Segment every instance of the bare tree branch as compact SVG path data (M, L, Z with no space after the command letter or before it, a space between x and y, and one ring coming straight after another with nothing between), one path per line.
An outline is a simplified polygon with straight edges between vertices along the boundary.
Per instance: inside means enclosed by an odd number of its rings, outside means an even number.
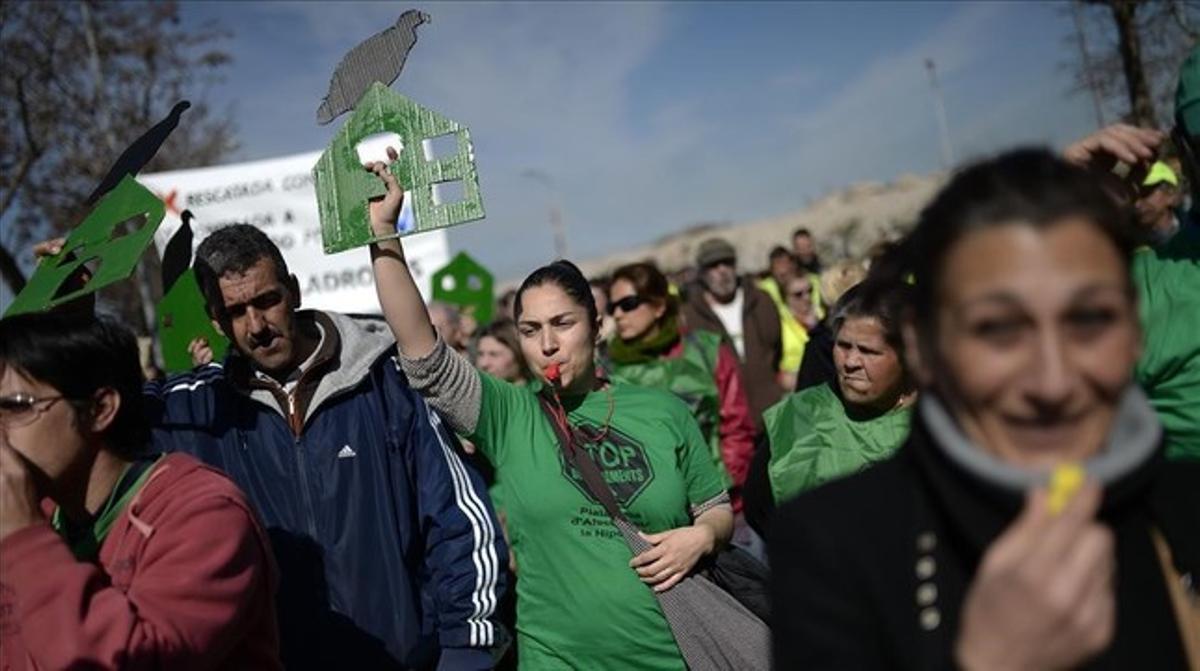
M1173 94L1180 66L1197 41L1195 26L1200 15L1200 3L1180 0L1076 0L1062 9L1074 13L1075 32L1066 39L1075 47L1075 57L1066 63L1072 71L1074 83L1071 92L1090 92L1099 115L1109 119L1121 119L1142 125L1164 127L1171 125L1173 113Z
M234 129L227 110L217 113L202 103L207 82L218 81L231 59L217 43L230 33L216 24L182 25L177 2L100 2L96 0L48 2L16 2L0 0L0 53L5 55L0 80L0 206L4 222L0 245L0 275L13 284L8 271L27 261L26 245L69 231L87 212L83 203L123 148L159 120L183 96L193 101L193 108L146 171L165 170L214 163L236 148ZM153 328L150 303L162 293L154 284L152 268L132 281L111 286L101 298L143 333Z
M10 251L2 245L0 245L0 276L4 281L12 290L14 294L18 293L26 286L26 277Z
M0 200L0 218L7 212L21 187L24 183L29 171L41 155L41 148L34 138L25 91L24 78L19 76L16 81L16 99L18 104L19 116L26 144L26 148L13 174L11 184L6 185L6 189ZM22 286L25 281L22 274Z
M1185 3L1180 0L1172 0L1168 3L1170 13L1176 24L1185 34L1194 39L1200 39L1200 31L1190 25L1185 12Z

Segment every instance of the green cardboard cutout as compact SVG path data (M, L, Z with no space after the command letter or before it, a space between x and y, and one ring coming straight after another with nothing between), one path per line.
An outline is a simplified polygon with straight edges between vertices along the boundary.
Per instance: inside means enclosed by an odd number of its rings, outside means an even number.
M196 337L206 338L213 352L213 361L223 360L229 344L227 339L213 327L206 311L205 302L197 282L194 269L189 268L176 280L157 306L159 335L166 371L172 373L186 371L193 368L191 356L188 350L189 343Z
M130 276L147 247L151 244L155 232L163 219L165 207L162 201L127 174L113 190L106 194L83 222L71 233L59 254L43 259L26 286L11 304L5 316L47 310L81 297ZM84 286L73 291L63 291L63 285L82 266L93 262L98 264L93 275ZM132 232L115 237L119 225L136 218L144 218Z
M494 306L493 286L494 282L492 274L485 268L464 252L460 252L445 266L432 275L432 293L433 299L458 306L466 312L473 315L481 326L490 323Z
M317 162L314 173L325 254L330 254L369 244L378 239L389 239L484 218L469 130L456 122L417 104L376 81L358 102L352 115ZM381 133L396 133L401 139L400 157L389 167L406 191L405 198L410 199L415 220L414 225L400 225L396 234L377 238L370 229L367 206L368 199L385 196L386 189L380 179L364 169L355 148L362 140ZM426 158L422 142L450 134L454 136L457 152L450 156ZM433 194L434 184L462 182L463 200L451 203L435 203Z

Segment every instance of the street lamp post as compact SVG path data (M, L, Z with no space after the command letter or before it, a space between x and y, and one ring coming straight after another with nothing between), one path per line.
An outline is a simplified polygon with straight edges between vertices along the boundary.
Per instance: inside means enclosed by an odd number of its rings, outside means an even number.
M953 167L954 159L944 101L936 71L936 65L932 59L925 59L925 66L929 74L930 78L936 117L939 128L943 167L947 169Z
M522 172L522 176L528 178L541 184L548 189L552 197L552 201L548 208L549 212L549 222L553 237L555 253L557 258L564 259L568 257L568 248L564 223L561 210L558 204L559 194L555 182L549 175L542 171L530 168Z

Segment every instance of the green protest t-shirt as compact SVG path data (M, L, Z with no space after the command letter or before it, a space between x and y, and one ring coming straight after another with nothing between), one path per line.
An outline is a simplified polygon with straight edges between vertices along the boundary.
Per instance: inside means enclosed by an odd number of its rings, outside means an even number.
M501 481L508 536L517 564L517 641L521 669L684 669L684 665L671 631L649 587L628 567L632 554L600 503L591 499L578 472L566 464L556 437L536 398L537 385L517 387L481 373L482 399L480 418L471 440L492 463ZM666 392L613 382L608 390L563 400L571 424L587 435L598 435L608 416L610 393L613 405L611 425L600 446L588 448L628 517L644 532L658 532L691 524L690 509L724 493L724 483L695 421L681 402Z
M911 408L896 409L869 420L861 421L849 417L841 400L826 383L791 394L764 413L764 422L769 439L771 452L768 473L773 495L778 505L829 480L849 475L891 455L903 442L909 433Z

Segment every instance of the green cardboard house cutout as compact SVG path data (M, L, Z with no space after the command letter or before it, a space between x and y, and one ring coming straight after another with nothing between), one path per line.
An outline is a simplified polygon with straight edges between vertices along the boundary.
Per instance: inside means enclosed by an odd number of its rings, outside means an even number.
M151 244L155 232L164 217L165 204L131 176L125 176L113 190L104 195L84 221L71 233L59 254L46 258L41 262L25 287L9 307L5 316L48 310L91 293L130 276L147 247ZM93 276L82 286L73 290L66 290L64 285L84 264L95 264ZM119 227L127 221L134 221L133 230L123 235L119 235Z
M490 324L494 306L493 286L494 280L492 274L485 268L464 252L460 252L445 266L434 273L432 277L432 293L433 299L454 305L474 316L480 325Z
M325 253L330 254L365 245L377 240L403 236L484 218L469 130L458 123L415 103L376 81L358 102L354 112L319 159L314 169L319 212ZM355 148L364 139L382 133L396 133L402 141L399 158L390 167L410 200L415 221L413 226L401 226L395 235L378 238L371 231L368 217L367 200L385 195L386 190L379 178L364 169ZM456 152L448 156L426 156L424 141L452 135ZM435 184L461 182L462 199L456 202L436 203L434 195Z
M206 338L213 352L213 361L219 361L223 359L228 348L228 340L212 326L205 307L205 301L198 285L194 269L188 268L172 285L157 306L158 329L165 369L169 374L193 369L191 356L188 350L189 343L196 337Z

